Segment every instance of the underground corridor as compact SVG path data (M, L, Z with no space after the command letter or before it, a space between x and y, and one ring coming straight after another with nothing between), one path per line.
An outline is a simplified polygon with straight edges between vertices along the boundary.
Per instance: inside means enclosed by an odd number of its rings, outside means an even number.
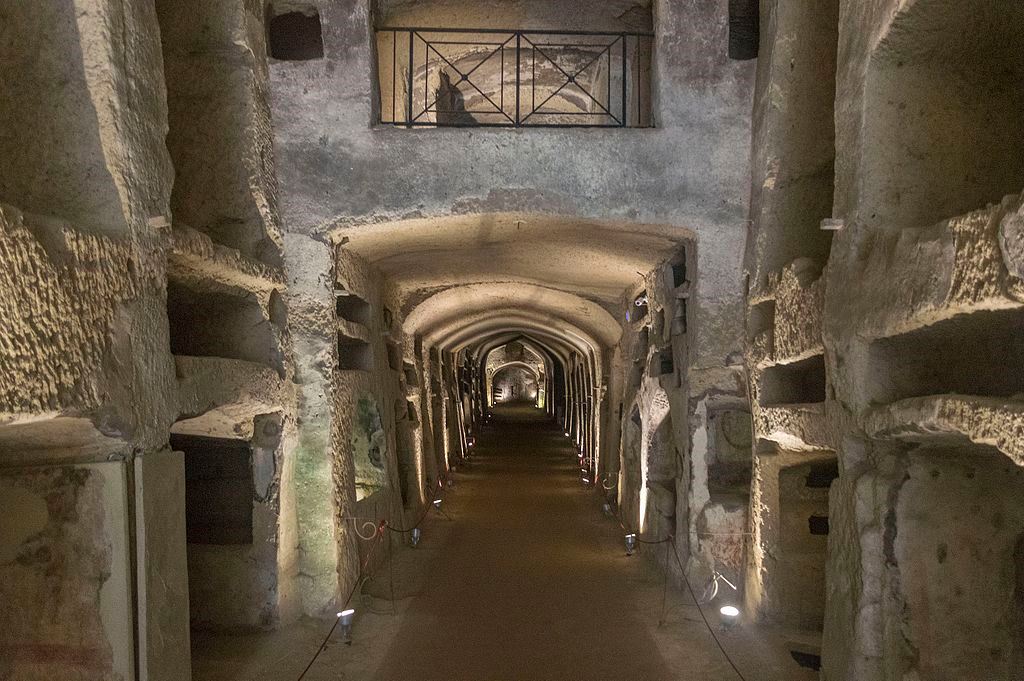
M1024 681L1024 125L1024 4L1018 0L99 0L0 1L0 681L518 681L595 679L657 681Z
M194 676L217 681L306 678L312 680L374 679L388 681L407 678L411 668L418 679L685 679L727 680L739 678L730 664L738 664L746 679L814 679L817 674L772 650L782 650L772 631L735 630L718 610L738 601L734 593L716 599L703 589L695 596L666 582L664 561L673 547L664 538L640 536L628 550L620 519L592 495L593 485L581 475L579 450L535 398L509 396L497 399L466 458L434 494L440 503L419 520L415 542L404 532L369 533L365 542L385 556L383 564L370 575L351 604L356 612L350 629L333 628L328 620L262 636L205 636L194 639Z

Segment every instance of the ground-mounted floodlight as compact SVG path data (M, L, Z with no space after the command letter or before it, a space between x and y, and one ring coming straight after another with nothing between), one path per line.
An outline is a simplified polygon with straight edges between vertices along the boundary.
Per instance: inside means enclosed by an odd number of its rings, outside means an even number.
M613 516L613 511L611 503L606 500L602 505L602 511L605 515L609 516Z
M433 505L436 510L440 511L443 499L439 497L433 500Z
M631 556L636 549L637 541L637 535L634 533L627 533L624 538L626 551L627 556Z
M738 608L732 605L724 605L719 610L721 618L722 626L727 629L735 627L739 620L740 612Z
M410 542L412 547L416 547L420 541L422 532L420 528L416 527L411 530L410 537Z
M350 608L337 613L339 627L341 632L342 639L346 644L350 645L352 640L351 635L355 610Z

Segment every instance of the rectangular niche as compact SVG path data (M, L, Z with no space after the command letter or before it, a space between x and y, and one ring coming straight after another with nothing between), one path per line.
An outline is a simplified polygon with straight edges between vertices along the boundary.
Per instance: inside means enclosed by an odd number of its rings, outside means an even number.
M912 397L942 394L956 394L997 397L1010 397L1024 392L1024 309L981 311L957 316L908 333L877 340L869 348L869 381L871 401L876 404L885 404Z
M169 326L171 353L177 355L245 360L281 369L281 359L275 334L256 297L251 294L236 294L213 288L198 290L170 280L167 287L167 311Z
M647 292L643 290L631 303L626 314L627 322L636 323L646 318L649 310L649 302Z
M170 440L171 448L184 453L185 471L186 535L188 543L214 545L247 545L253 542L253 506L255 495L250 448L247 442L237 440L172 434Z
M400 347L396 343L390 342L386 342L386 348L389 368L394 371L401 371L403 367L402 362L402 352Z
M288 2L268 5L266 18L268 51L270 58L291 61L303 61L323 58L324 51L321 20L318 10L311 4L300 4Z
M749 341L753 341L764 332L774 330L776 306L775 300L767 300L750 307L748 311L747 322L747 336Z
M810 404L823 403L826 397L826 380L824 355L816 355L797 362L773 366L766 369L762 373L760 389L760 401L762 405L767 406Z
M675 336L686 334L688 328L687 315L687 298L680 298L675 300L675 310L671 325L671 334Z
M372 318L372 308L370 304L363 299L356 295L346 291L336 291L336 316L347 321L365 326L369 326Z
M652 357L652 361L650 369L650 375L655 376L673 375L674 371L674 361L672 349L670 347L660 351Z
M833 460L811 465L805 480L805 487L813 489L829 489L831 485L839 476L838 465L838 460Z
M687 267L685 260L671 265L672 284L673 288L679 288L688 282ZM685 259L685 251L683 256Z
M1024 129L1013 112L1024 110L1024 56L1019 39L1024 27L1024 6L1014 0L978 3L941 0L916 0L894 13L889 31L878 43L865 78L864 102L871 115L865 118L860 163L862 205L870 206L870 221L889 229L930 225L1001 200L1005 195L1019 192L1024 182Z
M371 371L373 367L373 356L370 344L359 339L342 337L338 342L338 368L342 370Z
M410 363L403 363L402 369L407 387L419 387L419 382L415 366Z
M777 558L777 594L779 623L809 631L822 631L825 605L825 570L829 516L829 487L809 487L808 481L817 476L825 476L823 465L831 464L831 460L799 464L781 469L778 478L778 545L772 552Z
M714 457L708 461L707 479L708 489L712 499L718 501L735 500L744 500L749 497L752 475L752 433L751 416L748 411L736 409L709 411L707 418L708 444L709 453Z

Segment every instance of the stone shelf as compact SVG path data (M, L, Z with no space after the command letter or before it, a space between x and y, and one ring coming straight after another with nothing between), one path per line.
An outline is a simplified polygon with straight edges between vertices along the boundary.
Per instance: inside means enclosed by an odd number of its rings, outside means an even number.
M1014 194L1001 202L926 227L910 228L880 234L872 246L855 260L837 261L835 266L839 276L861 282L856 286L829 291L830 306L847 311L843 324L855 324L864 338L883 338L920 329L955 316L979 311L1003 309L1024 304L1024 284L1018 276L1018 266L1012 253L1004 255L1000 242L1002 235L1019 222L1024 211L1024 197Z
M371 337L370 332L367 327L361 324L347 320L343 318L337 318L336 323L336 328L339 338L344 338L363 341L369 343Z
M883 407L874 408L866 413L863 421L868 434L876 439L935 444L961 444L966 441L995 447L1012 459L1018 466L1024 466L1024 395L1019 399L1008 399L947 394L908 398Z
M795 362L823 353L822 326L824 303L824 279L818 266L807 258L793 262L782 271L769 277L769 290L756 299L752 298L748 317L750 340L749 358L751 365L760 368Z
M175 355L174 359L178 378L178 405L179 419L172 428L172 433L246 439L252 436L253 418L258 415L281 410L288 403L287 386L274 369L260 364L243 360Z
M832 442L831 431L825 413L825 406L822 402L812 404L783 405L755 408L754 413L754 426L757 439L774 441L783 449L793 451L811 451L834 450L836 445Z
M175 225L172 232L173 244L168 257L168 274L171 278L193 286L212 283L264 295L271 291L285 286L285 276L283 270L266 265L243 255L237 250L214 243L208 236L186 226Z
M131 447L130 443L108 432L103 432L91 419L78 416L63 416L48 414L21 418L0 424L0 452L5 466L38 465L42 459L47 462L80 461L92 458L108 459L112 457L129 454Z

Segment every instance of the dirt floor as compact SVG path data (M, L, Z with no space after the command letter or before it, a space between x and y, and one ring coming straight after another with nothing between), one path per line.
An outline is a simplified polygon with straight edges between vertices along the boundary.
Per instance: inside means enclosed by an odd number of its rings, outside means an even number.
M304 678L308 681L440 681L645 680L740 681L805 681L818 675L793 663L783 634L749 624L723 632L714 618L710 622L741 673L734 672L686 593L666 585L655 563L663 560L663 546L645 546L648 556L625 556L619 524L601 513L599 497L582 486L572 447L558 428L533 407L517 406L498 409L493 424L480 434L473 461L459 470L440 514L432 511L423 526L422 544L412 550L395 535L393 561L382 565L355 604L357 612L351 645L334 636ZM278 632L234 636L193 634L194 678L198 681L274 681L298 679L333 622L307 620Z

